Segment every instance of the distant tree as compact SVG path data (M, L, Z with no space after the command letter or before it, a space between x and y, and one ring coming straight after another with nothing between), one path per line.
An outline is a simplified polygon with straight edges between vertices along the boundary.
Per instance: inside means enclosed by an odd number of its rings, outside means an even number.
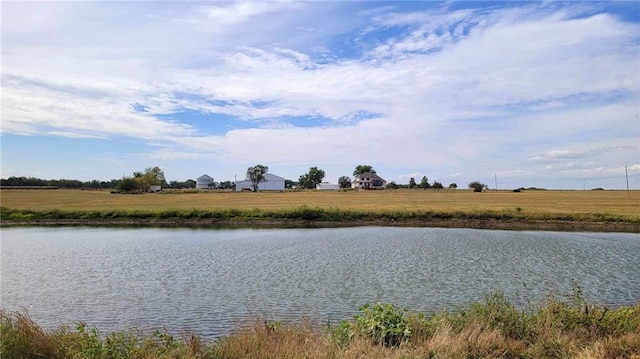
M305 189L315 189L318 184L322 182L322 181L325 176L325 172L317 167L311 167L307 173L300 176L299 179L300 186Z
M398 189L399 187L394 181L390 181L392 182L389 182L386 186L387 189Z
M409 181L408 188L410 188L411 189L416 187L416 183L414 178L412 176Z
M254 192L258 190L258 185L266 180L266 175L268 172L268 167L263 165L258 164L252 167L248 167L246 175L247 179L252 182L253 190Z
M376 174L376 172L371 165L359 165L354 169L353 176L356 176L363 173L369 172L375 174Z
M144 172L144 176L148 177L148 181L152 185L160 185L166 187L167 183L165 177L164 172L160 167L156 166L154 167L150 167L146 168Z
M82 187L85 188L95 189L99 189L100 187L100 181L96 180L92 180L92 181L85 182Z
M457 189L457 185L456 183L452 183L450 184L449 184L448 188L451 189Z
M483 190L488 188L488 186L477 181L475 181L468 184L468 186L469 188L474 190L474 192L482 192Z
M140 190L139 184L137 180L134 178L129 177L125 177L121 179L116 187L117 192L126 193L139 192Z
M196 181L192 179L187 180L183 182L177 181L171 181L168 185L170 188L175 189L194 188L196 187Z
M156 167L148 167L142 172L137 171L133 172L134 179L138 184L139 188L145 191L151 186L155 185L159 185L164 187L168 187L163 170L159 167L155 166Z
M443 189L444 187L440 182L436 181L434 181L434 182L431 186L431 188L437 189L440 190L438 189Z
M338 179L338 183L341 189L346 189L351 188L352 183L350 177L346 176L342 176Z
M46 186L53 185L47 181L38 178L30 177L18 177L12 176L7 179L3 179L0 183L1 186Z
M285 188L290 189L291 189L295 186L297 186L297 182L294 181L289 179L285 179Z
M145 177L143 172L138 171L134 171L133 174L133 179L136 183L137 186L139 190L143 190L151 185L149 182L149 176Z
M222 181L218 184L218 188L224 190L232 189L233 190L235 189L235 185L233 182L229 181Z
M109 181L100 181L96 180L86 181L73 180L69 179L47 180L31 177L13 177L13 176L6 179L0 179L0 186L47 186L72 189L115 189L121 180L117 179L113 179Z
M425 176L423 176L419 185L419 188L426 189L430 188L430 184L428 182L428 178Z

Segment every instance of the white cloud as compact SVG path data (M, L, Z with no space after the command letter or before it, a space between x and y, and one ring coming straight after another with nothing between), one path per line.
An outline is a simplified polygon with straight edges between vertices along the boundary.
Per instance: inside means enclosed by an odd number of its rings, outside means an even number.
M337 15L331 4L282 2L274 3L241 2L237 3L136 3L48 4L34 10L22 4L3 5L2 133L114 138L126 136L164 145L152 157L159 160L196 159L211 155L225 163L263 162L282 165L376 163L397 171L394 178L404 178L401 173L458 173L458 177L499 174L524 179L551 164L554 172L562 162L589 159L597 161L592 168L614 168L606 162L619 161L633 162L639 132L637 102L639 93L638 42L639 26L606 14L584 16L586 5L525 5L511 8L451 11L433 6L427 11L401 12L401 5L391 8L373 8ZM180 123L180 110L229 115L246 122L247 126L211 134L209 123ZM353 26L360 26L361 43L373 35L382 37L376 42L362 43L363 56L342 56L332 42L337 31L352 37ZM330 119L324 126L304 127L305 117ZM42 42L43 34L51 34L51 41ZM146 112L135 111L134 105L144 106ZM285 119L296 117L296 126ZM157 115L171 115L172 121ZM312 49L322 49L322 57Z
M228 3L224 5L207 5L198 7L197 11L205 15L205 17L202 21L214 28L221 25L225 26L245 23L256 16L278 12L284 8L293 6L294 2L265 2L241 1L239 2Z

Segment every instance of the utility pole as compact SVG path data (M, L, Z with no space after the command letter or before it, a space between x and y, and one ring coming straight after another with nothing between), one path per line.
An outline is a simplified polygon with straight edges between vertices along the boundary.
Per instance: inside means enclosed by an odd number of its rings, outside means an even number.
M630 197L629 185L628 176L628 172L627 167L625 164L625 169L626 185L627 189L628 197Z
M496 191L498 191L497 176L497 174L494 174L495 187Z

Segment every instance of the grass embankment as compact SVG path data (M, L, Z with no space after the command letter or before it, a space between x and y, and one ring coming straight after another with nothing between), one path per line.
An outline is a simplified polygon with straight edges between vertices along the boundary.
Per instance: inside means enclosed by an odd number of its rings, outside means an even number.
M413 190L324 192L317 191L241 193L225 192L165 193L134 195L123 195L100 191L58 190L53 191L5 190L1 192L3 222L58 224L76 223L95 224L107 223L194 224L217 224L308 225L318 221L317 225L355 225L359 224L470 227L486 228L607 230L640 231L640 192L606 191L528 191L524 193L500 192L474 193L470 191L435 191Z
M578 290L572 301L561 301L551 297L542 306L519 310L499 294L489 296L484 303L472 304L449 312L445 311L426 315L410 313L404 309L388 304L377 304L363 307L359 315L334 327L315 326L308 322L286 324L257 321L223 338L210 342L193 335L173 336L164 331L145 333L134 331L119 332L103 335L81 323L73 329L67 326L51 331L45 331L24 314L0 312L2 341L0 355L3 359L56 358L278 358L587 358L640 358L640 304L612 309L584 302Z

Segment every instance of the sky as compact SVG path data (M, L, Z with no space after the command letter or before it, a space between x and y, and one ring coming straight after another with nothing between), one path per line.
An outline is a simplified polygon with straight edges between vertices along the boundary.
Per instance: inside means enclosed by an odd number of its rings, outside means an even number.
M530 187L554 189L626 189L626 172L631 189L640 189L640 1L579 2L289 1L266 2L128 1L1 1L1 177L33 176L46 179L110 180L155 166L162 168L168 181L185 181L207 173L217 181L243 179L249 165L268 165L270 173L294 180L314 166L326 171L325 181L336 183L341 175L351 176L356 165L371 165L385 180L406 184L411 177L466 187L472 180L503 189Z

